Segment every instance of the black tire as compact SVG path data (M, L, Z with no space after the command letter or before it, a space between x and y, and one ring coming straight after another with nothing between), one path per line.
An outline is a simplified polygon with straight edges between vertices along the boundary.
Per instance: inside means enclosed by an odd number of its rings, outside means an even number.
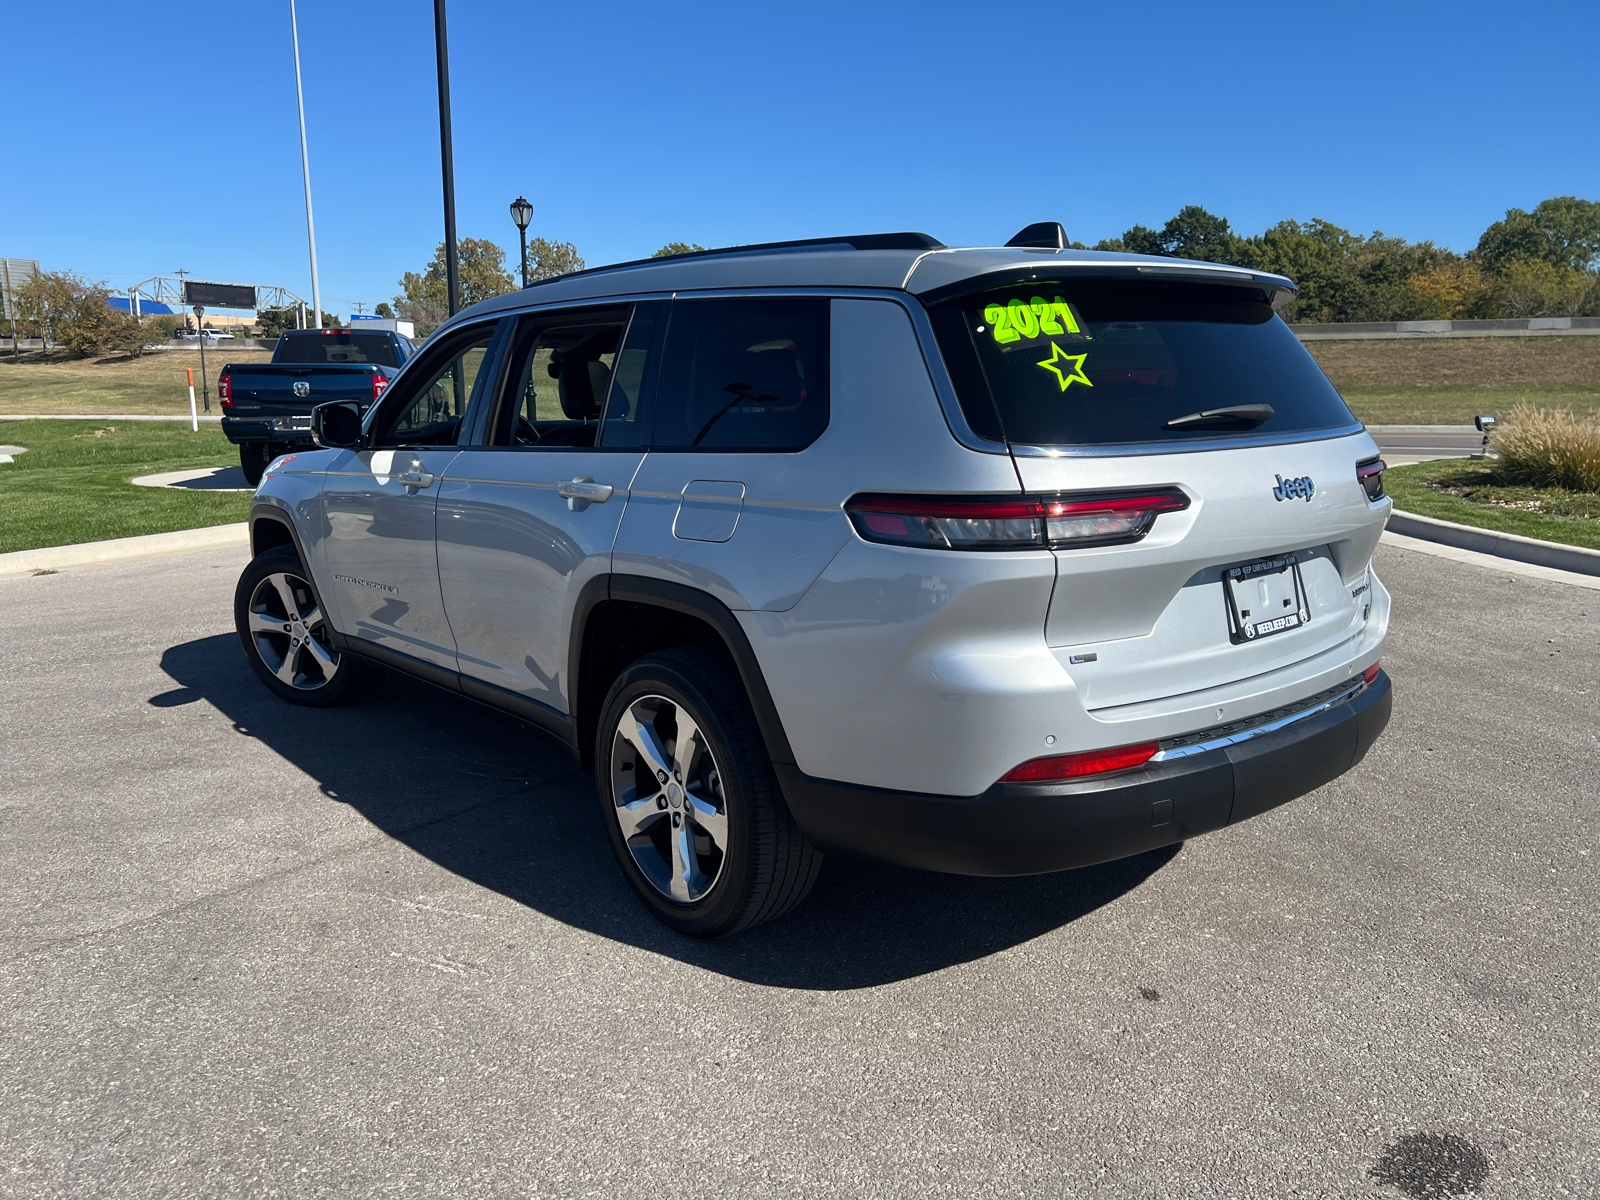
M270 445L263 442L245 442L239 444L241 467L247 482L253 487L258 486L266 467L271 462Z
M604 704L596 738L596 779L602 818L619 865L637 895L657 918L679 933L698 938L720 938L777 918L802 900L814 884L824 857L805 838L787 810L751 708L732 662L721 649L699 646L659 652L636 661L615 681ZM709 744L712 790L699 793L722 808L714 816L727 844L718 851L709 831L702 836L682 787L667 808L671 780L660 783L665 790L650 800L658 784L644 778L644 787L626 785L628 779L643 779L643 758L626 738L619 744L619 729L626 714L635 722L652 707L674 732L680 712L693 721ZM706 891L687 900L669 895L648 868L658 863L680 826L698 867L716 866ZM623 822L642 807L650 826L638 825L631 841L623 835ZM674 736L669 754L675 768L683 740ZM631 755L632 770L617 763ZM644 801L659 805L659 817Z
M374 677L374 669L361 660L333 649L327 637L329 630L320 601L294 548L286 546L265 551L250 562L239 579L234 602L236 628L244 651L254 673L270 691L292 704L326 708L357 699ZM285 601L280 582L289 589L292 605Z

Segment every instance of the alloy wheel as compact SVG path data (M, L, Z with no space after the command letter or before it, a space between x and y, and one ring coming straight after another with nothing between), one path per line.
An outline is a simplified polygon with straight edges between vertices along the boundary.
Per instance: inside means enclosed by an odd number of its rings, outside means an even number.
M329 645L327 624L306 580L289 573L273 573L260 580L250 599L248 614L250 640L265 666L279 681L298 690L311 691L327 686L339 671L341 656Z
M683 706L661 695L648 695L633 701L623 713L614 738L611 756L612 797L623 840L643 877L663 896L679 903L696 903L714 887L721 874L728 850L728 820L723 781L706 735Z

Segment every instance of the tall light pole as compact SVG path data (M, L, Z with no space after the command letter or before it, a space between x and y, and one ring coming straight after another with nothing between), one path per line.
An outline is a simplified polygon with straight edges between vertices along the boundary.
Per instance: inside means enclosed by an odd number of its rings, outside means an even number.
M309 161L306 135L296 14L294 0L290 0L292 40L293 44L303 172L306 208L312 292L313 327L320 329L322 325L322 315L313 219L311 187L309 179Z
M453 317L460 307L460 284L456 232L453 169L445 0L434 0L440 125L448 301L449 312Z
M521 269L522 285L525 289L529 284L526 232L531 222L534 210L532 205L521 195L510 206L511 216L518 229L521 246Z
M197 305L192 308L196 317L199 334L202 375L202 385L204 401L204 411L210 414L209 399L209 389L205 363L205 336L203 322L204 306Z

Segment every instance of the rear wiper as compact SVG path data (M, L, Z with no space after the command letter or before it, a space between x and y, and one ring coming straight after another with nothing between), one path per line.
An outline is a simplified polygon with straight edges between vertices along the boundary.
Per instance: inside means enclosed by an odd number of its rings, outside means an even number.
M1244 404L1193 413L1167 421L1164 429L1178 429L1212 425L1230 425L1241 424L1253 427L1270 420L1275 414L1274 408L1267 404Z

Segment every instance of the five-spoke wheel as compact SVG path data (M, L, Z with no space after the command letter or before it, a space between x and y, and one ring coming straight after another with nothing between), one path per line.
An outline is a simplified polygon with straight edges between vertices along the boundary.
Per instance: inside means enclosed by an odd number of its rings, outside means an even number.
M612 793L622 838L642 874L663 895L682 903L700 900L718 881L728 850L728 819L721 775L705 735L685 708L662 695L647 695L631 702L618 723L611 754Z
M291 702L316 706L333 705L352 697L362 669L334 648L325 614L293 547L277 547L259 554L242 573L235 595L236 629L254 672L272 691Z
M619 864L636 893L658 918L680 932L699 937L719 937L779 916L804 897L814 881L822 859L795 825L781 796L766 749L734 664L719 647L691 646L656 653L635 661L616 679L602 709L596 742L596 773L601 808Z

